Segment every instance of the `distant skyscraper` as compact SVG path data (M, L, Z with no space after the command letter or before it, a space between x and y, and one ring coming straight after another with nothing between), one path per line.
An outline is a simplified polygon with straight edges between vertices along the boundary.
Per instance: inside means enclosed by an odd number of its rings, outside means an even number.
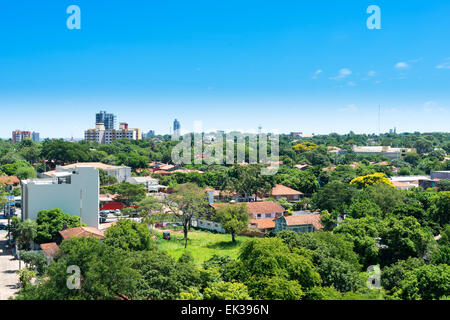
M32 140L35 142L39 142L40 140L40 134L37 132L32 132Z
M100 112L96 114L96 124L99 123L103 123L105 127L106 130L110 130L115 129L116 116L114 114L110 113L106 113L106 111L100 111Z
M143 135L144 137L148 138L154 137L155 135L155 131L153 130L149 130L147 134L146 135L145 133L145 137L144 134Z
M175 118L173 125L173 133L175 136L180 135L180 127L181 129L180 122L176 119Z

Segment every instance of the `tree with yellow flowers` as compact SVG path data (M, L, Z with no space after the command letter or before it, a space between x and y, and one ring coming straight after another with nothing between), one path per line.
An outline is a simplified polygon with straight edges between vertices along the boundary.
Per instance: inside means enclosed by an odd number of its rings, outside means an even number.
M300 144L298 144L296 145L291 148L295 151L304 152L313 150L319 147L315 144L311 142L304 142Z
M360 189L365 188L371 186L375 184L382 183L392 187L395 188L395 187L384 173L379 172L372 174L371 174L364 176L358 177L354 179L349 184Z

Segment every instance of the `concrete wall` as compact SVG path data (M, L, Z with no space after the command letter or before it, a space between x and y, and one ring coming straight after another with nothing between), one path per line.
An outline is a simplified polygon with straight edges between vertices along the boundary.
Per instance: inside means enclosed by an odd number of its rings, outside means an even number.
M113 169L109 169L105 171L110 175L115 177L118 181L119 182L126 182L130 177L131 179L131 168L129 167L125 167L123 168Z
M73 216L80 216L82 222L89 226L98 228L99 224L99 175L97 169L90 167L78 167L73 170L77 173L71 175L71 184L35 184L29 180L25 181L22 186L23 197L23 213L24 219L36 219L39 211L44 210L49 210L55 208L59 208L63 211Z

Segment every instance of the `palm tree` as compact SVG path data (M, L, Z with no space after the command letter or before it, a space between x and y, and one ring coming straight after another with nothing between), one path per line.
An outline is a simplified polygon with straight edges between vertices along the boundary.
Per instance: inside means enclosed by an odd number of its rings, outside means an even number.
M37 225L36 221L33 221L29 219L27 219L19 224L18 231L19 236L18 239L19 244L25 248L26 250L30 250L31 243L35 238L37 234Z

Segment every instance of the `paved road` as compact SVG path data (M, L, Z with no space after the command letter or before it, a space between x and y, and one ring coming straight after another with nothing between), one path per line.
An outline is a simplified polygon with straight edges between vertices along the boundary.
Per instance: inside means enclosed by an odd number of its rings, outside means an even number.
M18 290L18 276L16 272L19 268L19 261L14 259L14 257L11 252L10 248L6 248L7 242L7 230L0 230L0 300L7 300L10 296L14 296ZM0 223L4 223L7 224L9 221L2 216L0 216Z

